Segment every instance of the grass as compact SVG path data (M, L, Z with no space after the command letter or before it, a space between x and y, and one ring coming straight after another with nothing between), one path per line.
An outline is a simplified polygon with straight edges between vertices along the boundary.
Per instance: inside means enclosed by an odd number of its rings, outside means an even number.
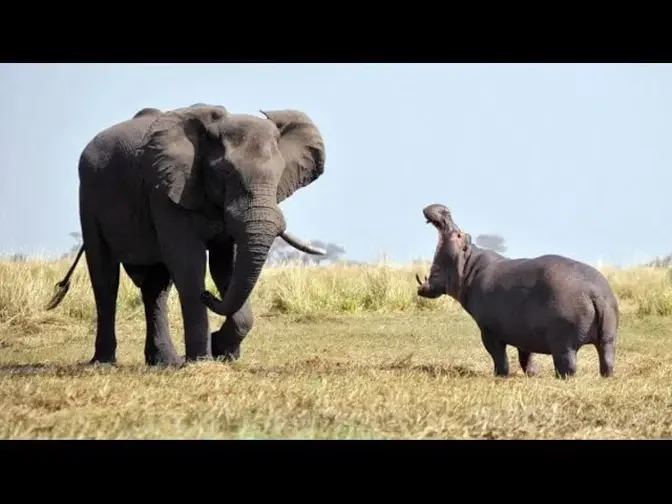
M300 266L267 268L253 296L256 324L243 346L242 359L234 364L203 363L178 369L147 368L143 363L144 315L137 291L122 273L117 321L119 366L81 366L92 355L95 308L84 261L78 266L69 295L55 311L41 310L70 263L0 262L0 438L465 438L669 438L672 429L672 269L642 268L604 270L621 301L622 323L614 379L599 378L595 348L586 346L579 352L578 377L565 382L554 379L551 356L537 356L543 373L534 379L522 376L513 349L509 353L514 376L504 380L492 377L492 365L471 319L451 299L425 300L415 296L415 271L424 276L429 266ZM170 298L170 323L176 345L183 352L182 325L175 291ZM211 314L211 327L219 327L223 319Z

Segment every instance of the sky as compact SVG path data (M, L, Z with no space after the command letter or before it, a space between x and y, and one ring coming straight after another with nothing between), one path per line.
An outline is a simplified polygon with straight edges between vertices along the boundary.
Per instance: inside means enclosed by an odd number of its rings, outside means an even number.
M320 128L327 150L324 176L280 204L291 232L305 239L318 239L343 245L348 259L363 261L385 258L396 263L433 258L437 232L422 217L422 207L436 202L448 205L458 226L471 234L496 233L505 237L508 256L521 258L555 252L594 264L630 265L672 252L672 88L672 64L1 64L0 77L0 254L22 253L60 256L75 243L69 232L79 232L77 162L82 149L96 133L148 106L167 110L200 102L223 105L231 112L258 114L259 109L295 108L306 112Z

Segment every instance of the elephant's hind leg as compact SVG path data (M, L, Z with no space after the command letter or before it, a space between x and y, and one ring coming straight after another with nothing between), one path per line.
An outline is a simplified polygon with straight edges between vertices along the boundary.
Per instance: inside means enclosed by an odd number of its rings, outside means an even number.
M82 219L82 235L86 250L85 255L96 306L97 317L94 355L89 363L115 363L117 343L115 328L116 306L118 292L120 267L118 262L114 260L108 246L105 242L95 221L89 221Z
M124 267L136 286L140 288L145 311L146 331L145 348L144 352L146 364L151 365L160 364L174 366L180 366L184 360L177 354L171 338L168 322L168 312L167 301L172 283L168 270L163 263L149 266L139 266L125 264Z

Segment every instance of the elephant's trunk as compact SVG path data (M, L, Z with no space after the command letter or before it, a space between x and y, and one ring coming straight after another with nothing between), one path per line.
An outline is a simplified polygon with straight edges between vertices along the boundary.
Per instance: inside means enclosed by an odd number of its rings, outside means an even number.
M220 315L231 316L241 308L247 300L256 285L274 240L284 228L284 220L281 215L278 220L279 209L255 209L250 211L242 223L241 229L236 235L236 256L230 284L221 301L208 292L203 293L203 300L210 310Z

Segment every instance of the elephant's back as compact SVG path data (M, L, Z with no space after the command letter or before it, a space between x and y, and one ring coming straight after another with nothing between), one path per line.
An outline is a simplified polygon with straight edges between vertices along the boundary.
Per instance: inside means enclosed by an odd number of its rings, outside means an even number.
M144 115L112 125L101 131L87 144L82 153L79 166L80 176L85 178L94 174L108 171L112 169L118 170L128 166L136 160L138 150L142 145L151 126L158 118L153 115Z
M96 135L82 152L79 165L80 181L80 198L88 216L95 219L115 258L120 261L135 264L145 264L159 259L158 246L151 220L149 206L138 167L139 151L145 141L145 137L156 117L145 115L112 126Z

